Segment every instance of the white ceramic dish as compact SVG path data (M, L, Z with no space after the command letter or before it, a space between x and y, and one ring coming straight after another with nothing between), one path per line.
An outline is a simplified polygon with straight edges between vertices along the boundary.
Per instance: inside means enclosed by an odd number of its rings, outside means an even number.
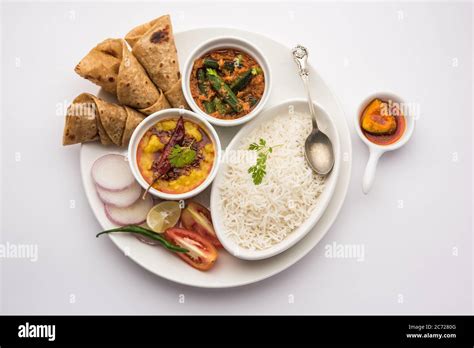
M294 245L304 237L315 225L322 216L326 209L333 195L336 186L340 168L341 156L341 149L338 132L336 125L332 119L320 105L314 103L319 128L329 137L333 145L335 157L335 163L331 172L326 178L324 190L318 198L318 203L308 219L298 228L290 234L281 242L265 250L253 250L244 248L238 245L232 238L228 237L222 218L223 212L219 187L223 185L227 164L223 162L215 180L211 194L211 212L214 226L219 239L227 251L236 257L247 260L259 260L271 257L281 253ZM242 128L232 140L228 146L226 151L236 151L240 149L244 140L257 128L263 123L269 122L274 118L281 115L287 115L291 106L296 113L309 114L307 99L291 99L265 110L258 118Z
M206 41L197 47L188 57L184 66L182 82L182 87L184 95L191 109L208 120L212 124L226 127L240 125L249 121L258 115L265 105L271 92L272 80L270 68L266 58L254 44L244 39L230 36L225 36ZM208 52L215 50L221 48L233 48L245 52L255 59L262 69L265 77L265 89L262 98L252 111L245 116L232 120L220 119L210 116L200 109L193 98L190 89L190 78L195 60L201 57Z
M318 102L332 118L338 130L341 146L342 159L339 175L333 196L325 212L314 227L302 240L286 251L269 259L251 262L239 259L221 250L216 264L209 272L200 272L188 266L176 256L160 248L143 244L133 236L126 234L109 234L110 239L126 256L118 259L117 268L122 267L131 260L156 275L174 282L191 286L207 288L223 288L240 286L263 280L285 270L309 253L327 232L337 217L346 195L350 179L352 152L350 134L343 111L335 96L317 72L311 68L311 89ZM179 57L182 62L194 48L196 42L202 42L220 35L241 37L255 42L268 59L269 64L274 70L278 68L279 73L273 76L273 84L279 87L274 89L268 101L270 106L291 98L299 98L305 95L299 76L295 72L295 66L290 54L290 48L264 36L245 31L226 28L205 28L176 33L175 37ZM97 231L89 231L92 237L101 230L115 227L106 217L103 205L97 196L90 172L92 165L97 158L108 153L126 154L126 149L102 146L98 143L82 144L80 156L81 174L85 192L92 211L98 220ZM224 149L239 129L233 128L216 128ZM209 187L193 199L209 207L211 188ZM100 97L107 98L108 93L101 93Z
M149 189L149 193L156 197L166 200L176 200L187 199L196 196L209 186L216 176L219 166L222 151L219 137L214 128L201 116L191 111L182 109L165 109L150 115L136 127L131 137L128 149L128 159L131 170L135 178L144 189L148 188L149 184L142 176L138 167L136 156L138 145L144 134L155 124L161 120L183 116L184 120L188 120L197 124L205 130L214 144L215 152L215 158L211 171L203 183L192 190L181 194L173 194L162 192L152 187Z
M354 123L356 131L360 138L367 146L369 150L369 159L366 166L363 178L362 187L363 192L367 195L372 187L375 180L376 168L380 158L385 152L395 150L406 144L413 134L415 123L415 119L417 115L413 115L409 107L403 107L405 119L406 119L406 128L401 138L393 144L387 145L381 145L371 142L363 133L360 124L360 118L363 112L370 102L376 98L387 101L389 100L402 106L410 106L402 98L395 94L390 92L379 92L370 95L361 103L355 115Z

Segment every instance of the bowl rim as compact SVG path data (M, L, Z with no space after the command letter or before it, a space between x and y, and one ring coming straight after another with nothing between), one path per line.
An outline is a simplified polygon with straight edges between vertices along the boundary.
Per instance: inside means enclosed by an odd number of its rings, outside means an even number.
M320 104L313 101L315 107L317 112L324 112L330 126L334 131L335 140L333 147L335 150L335 163L331 174L331 185L326 185L322 193L324 201L320 202L319 209L316 214L312 213L297 229L305 226L303 230L299 231L288 239L282 241L265 250L256 250L246 249L240 246L225 234L224 228L216 228L216 233L224 248L232 255L243 260L254 261L266 259L277 255L291 248L304 238L307 234L311 232L318 222L323 216L334 194L338 180L342 163L342 157L340 139L339 133L336 124L324 107ZM305 98L291 98L274 105L265 111L265 117L257 121L251 122L241 129L234 137L227 147L226 151L236 146L245 136L250 134L254 130L263 122L268 121L277 116L273 111L289 104L300 104L306 107L308 102ZM215 183L212 188L210 200L211 212L212 217L215 227L222 227L222 219L220 211L218 211L221 206L219 199L219 189ZM221 163L221 171L225 170L225 165Z
M410 114L404 115L406 122L406 128L401 138L393 144L386 145L382 145L371 142L364 134L361 129L360 120L361 115L370 102L377 98L382 99L388 99L400 103L405 103L405 99L390 91L377 91L379 92L374 92L365 97L359 105L354 116L354 125L356 132L361 139L371 150L381 152L392 151L398 149L407 143L412 136L415 126L416 115Z
M214 125L226 127L241 125L255 118L262 110L265 106L269 98L272 88L272 82L270 65L267 59L261 51L251 42L245 39L235 36L222 36L207 40L198 45L189 55L184 64L183 75L181 83L184 96L191 109L196 113L204 117L209 122ZM236 48L244 51L255 59L264 72L265 80L265 87L263 95L256 107L249 113L239 118L231 120L219 119L209 115L199 108L191 94L189 81L194 63L196 59L206 53L221 47L227 47Z
M199 122L208 133L214 143L215 151L215 156L213 166L209 174L201 184L192 190L184 193L174 194L162 192L152 187L150 188L149 193L156 197L165 200L181 200L190 198L196 196L204 190L211 184L218 172L220 165L222 153L221 143L218 135L215 129L206 119L192 111L180 108L171 108L158 111L148 116L137 126L133 132L128 146L127 155L130 168L136 180L142 188L146 189L149 185L140 173L136 159L136 153L138 144L144 133L154 124L160 120L175 115L182 116L186 119Z

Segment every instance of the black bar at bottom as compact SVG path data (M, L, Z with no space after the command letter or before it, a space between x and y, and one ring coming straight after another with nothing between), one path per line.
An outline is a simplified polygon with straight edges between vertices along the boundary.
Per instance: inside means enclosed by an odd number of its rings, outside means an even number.
M439 345L472 347L474 342L473 316L241 316L0 316L0 347L5 348L40 343L49 345L62 344L127 344L135 346L146 344L160 345L165 344L207 345L220 344L268 344L275 343L293 346L297 344L405 344L430 346Z

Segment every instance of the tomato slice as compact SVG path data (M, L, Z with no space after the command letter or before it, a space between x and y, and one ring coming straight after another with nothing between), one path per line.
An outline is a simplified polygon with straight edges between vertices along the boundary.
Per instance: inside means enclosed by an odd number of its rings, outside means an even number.
M198 270L205 271L210 269L214 264L218 256L217 250L216 249L211 242L196 232L174 227L175 228L170 228L165 231L165 237L175 244L190 251L186 253L175 253L187 263Z
M194 231L198 233L210 241L216 248L220 248L223 246L218 239L213 226L212 221L211 214L209 210L205 207L198 203L193 201L189 201L186 207L181 214L181 222L184 227L189 230Z

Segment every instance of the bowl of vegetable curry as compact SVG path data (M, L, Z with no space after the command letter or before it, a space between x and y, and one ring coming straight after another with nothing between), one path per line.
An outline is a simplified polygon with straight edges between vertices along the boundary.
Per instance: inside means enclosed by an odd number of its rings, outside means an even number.
M245 123L257 115L263 107L268 97L270 90L270 77L268 65L260 51L252 44L244 40L236 38L220 38L211 40L198 47L190 56L186 65L183 81L183 91L188 103L193 110L207 119L211 123L221 126L231 126Z

